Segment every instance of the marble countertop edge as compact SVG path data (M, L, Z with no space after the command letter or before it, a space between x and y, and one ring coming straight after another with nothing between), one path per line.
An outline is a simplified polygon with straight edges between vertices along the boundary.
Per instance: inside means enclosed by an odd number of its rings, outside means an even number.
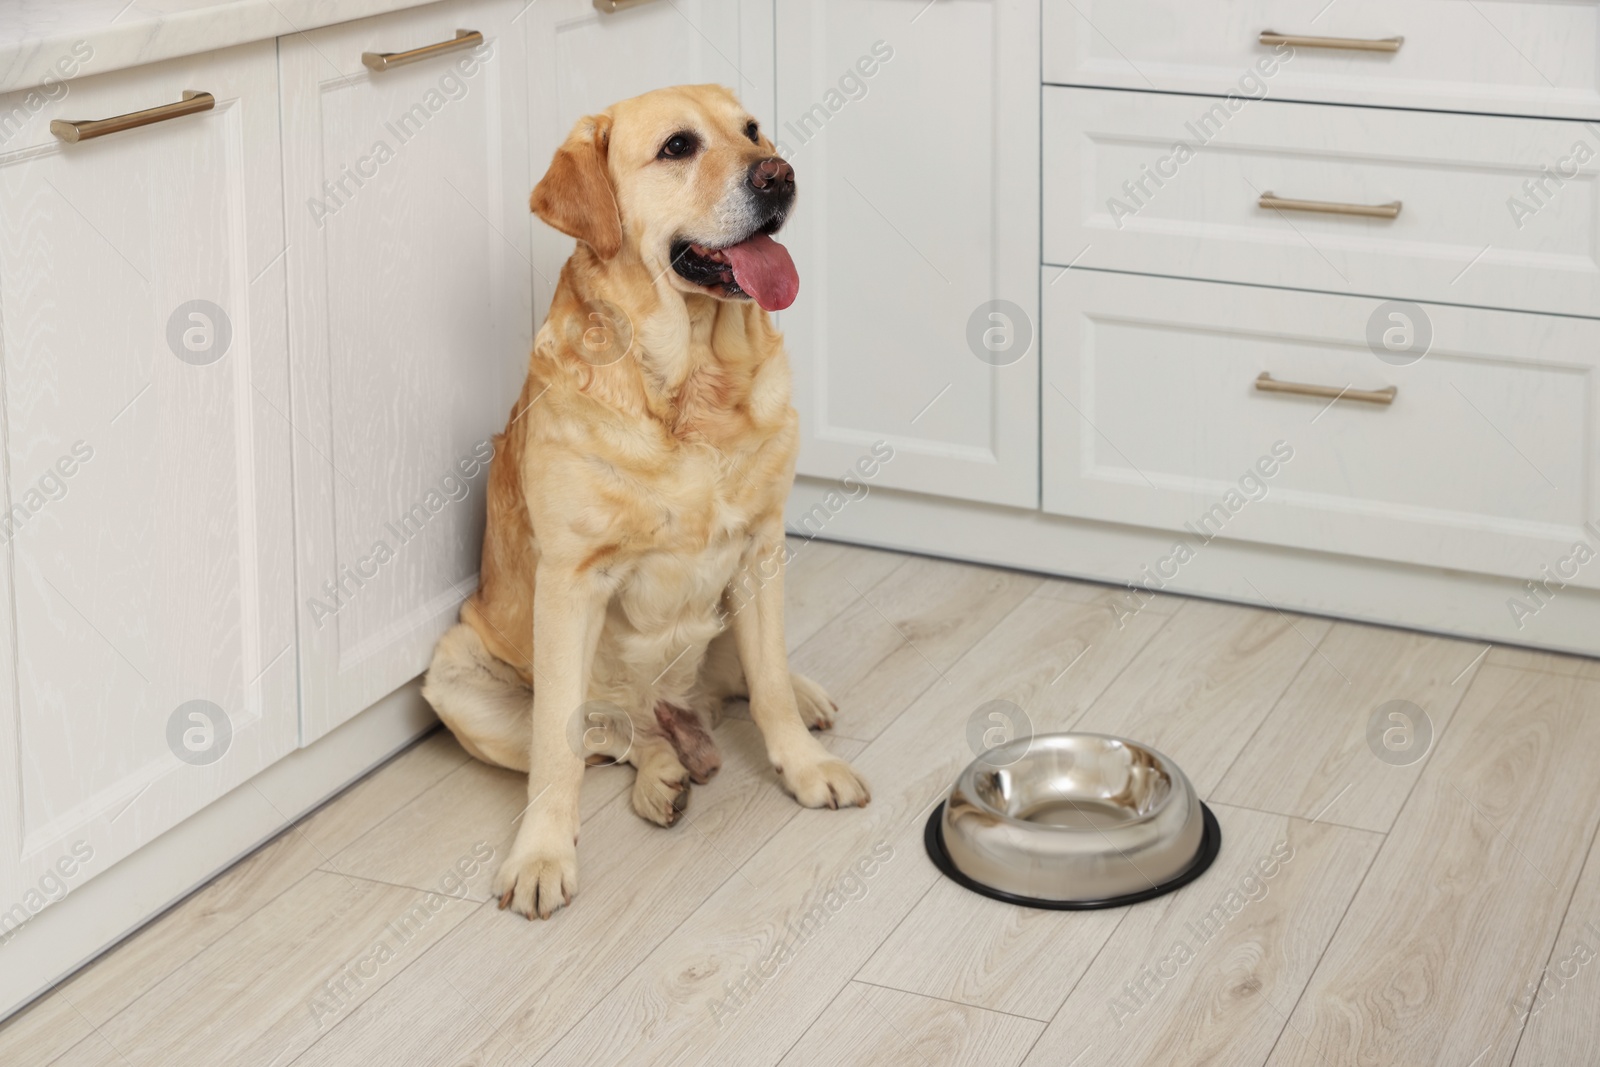
M137 0L23 0L0 8L0 93L9 93L160 61L260 41L404 9L420 7L437 0L165 0L159 12L143 8ZM85 43L93 55L82 61ZM63 80L63 69L72 73Z

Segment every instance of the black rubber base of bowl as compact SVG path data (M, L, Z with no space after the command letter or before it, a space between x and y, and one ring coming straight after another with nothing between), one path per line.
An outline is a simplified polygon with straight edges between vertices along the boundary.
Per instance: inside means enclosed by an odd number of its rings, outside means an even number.
M1203 826L1202 840L1194 862L1179 874L1159 885L1118 897L1095 900L1056 900L1032 898L996 889L971 878L956 868L945 848L942 836L942 816L945 806L942 801L930 815L925 829L924 842L928 855L936 867L953 881L971 891L990 898L1021 906L1051 910L1096 910L1126 906L1155 898L1176 890L1197 878L1211 866L1220 851L1222 836L1220 826L1211 809L1202 802Z

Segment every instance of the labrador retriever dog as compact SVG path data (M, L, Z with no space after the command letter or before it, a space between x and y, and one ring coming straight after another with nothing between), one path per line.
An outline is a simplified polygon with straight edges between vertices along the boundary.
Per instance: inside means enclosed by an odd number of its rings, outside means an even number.
M631 805L645 820L671 827L684 809L692 782L705 782L721 765L710 730L726 699L745 695L780 784L805 807L865 806L869 786L809 731L830 726L836 707L817 684L788 670L783 610L784 504L792 484L798 437L788 360L769 313L792 304L800 283L788 251L773 239L796 204L795 173L732 93L718 86L684 86L651 92L579 120L531 194L531 211L578 243L560 275L548 317L537 334L523 391L495 443L479 587L437 646L422 692L464 747L476 759L528 773L528 804L511 851L492 884L502 908L546 919L576 893L580 785L585 763L625 761L637 768Z

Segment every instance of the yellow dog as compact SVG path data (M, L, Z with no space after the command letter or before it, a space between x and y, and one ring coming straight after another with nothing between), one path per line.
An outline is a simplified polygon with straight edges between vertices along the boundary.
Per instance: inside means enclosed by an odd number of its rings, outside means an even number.
M768 313L792 304L800 284L789 254L773 239L796 202L795 175L732 93L715 85L653 91L579 121L532 193L531 208L544 222L577 239L530 357L528 376L491 466L480 587L436 649L423 692L469 753L487 762L528 772L530 806L493 887L503 907L546 918L575 893L580 783L586 760L624 759L638 770L631 802L640 816L667 827L678 820L692 780L705 781L721 764L708 730L726 698L746 695L782 785L807 807L866 805L868 785L809 732L830 725L835 707L817 684L789 671L783 622L783 505L791 487L798 439L788 360Z

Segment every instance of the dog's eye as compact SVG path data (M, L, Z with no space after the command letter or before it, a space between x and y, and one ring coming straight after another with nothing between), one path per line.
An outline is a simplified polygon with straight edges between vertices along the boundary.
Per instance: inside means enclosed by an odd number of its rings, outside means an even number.
M759 143L759 128L757 122L751 120L745 128L745 136L754 143Z
M693 154L698 146L698 139L690 132L680 132L671 136L663 145L658 154L658 158L667 159L681 159Z

